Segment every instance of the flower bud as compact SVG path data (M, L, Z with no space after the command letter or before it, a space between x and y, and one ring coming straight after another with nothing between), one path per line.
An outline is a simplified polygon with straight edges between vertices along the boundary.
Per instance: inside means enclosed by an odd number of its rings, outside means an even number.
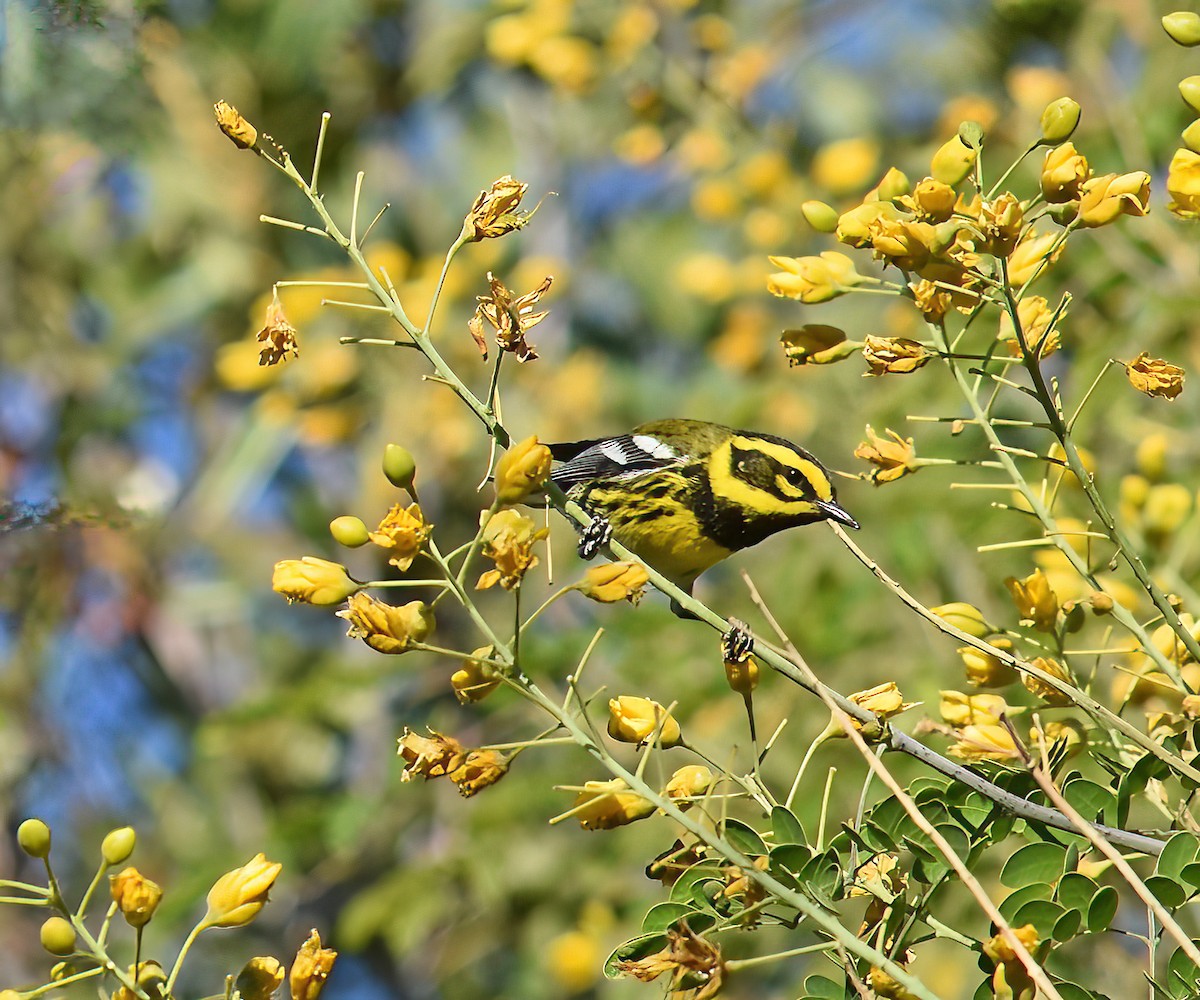
M1192 122L1188 127L1183 130L1181 137L1186 147L1191 151L1196 153L1200 153L1200 120Z
M715 777L710 769L703 765L692 764L678 768L672 775L665 787L664 791L668 798L686 800L703 796L715 782ZM680 809L686 809L692 804L687 801L679 802Z
M160 902L163 894L157 883L145 877L134 867L127 867L117 874L110 877L110 886L112 897L128 924L136 928L142 927L150 921Z
M932 613L959 630L977 638L983 638L994 631L984 618L982 612L971 604L963 602L953 602L931 608Z
M497 500L503 505L511 506L523 501L546 482L550 475L552 456L549 448L538 442L537 436L532 436L511 447L497 462L494 476Z
M967 146L957 134L941 146L935 153L931 161L930 175L936 180L951 186L961 183L973 170L978 154L978 149Z
M1041 142L1051 144L1056 144L1066 141L1074 132L1079 122L1081 112L1080 105L1069 97L1062 97L1049 104L1045 109L1041 117Z
M130 825L110 831L104 838L101 845L101 854L106 865L111 866L124 862L132 853L136 844L136 833Z
M968 645L957 650L963 661L965 673L969 683L976 687L1003 687L1017 680L1019 675L1011 664L992 653ZM1011 652L1011 642L1001 636L989 640L989 645L1006 652Z
M1180 94L1183 99L1193 111L1200 112L1200 75L1194 75L1181 80L1178 85Z
M855 342L847 341L845 332L831 325L809 324L797 329L790 329L783 331L780 338L789 366L830 364L848 357L861 347Z
M224 101L220 100L214 104L214 111L217 124L220 129L239 149L250 149L256 145L258 136L257 131L235 108Z
M1094 591L1089 596L1088 600L1091 606L1092 613L1097 616L1102 616L1111 613L1115 603L1112 597L1107 593L1100 591Z
M836 230L839 216L836 210L829 205L819 200L809 200L802 203L801 208L802 215L812 228L818 232L825 233L831 233Z
M290 603L298 601L322 606L338 604L359 591L362 586L349 577L344 567L337 563L311 556L306 556L299 560L283 560L275 564L272 579L272 589L285 597Z
M1079 222L1086 228L1095 228L1109 224L1122 215L1144 216L1149 210L1150 175L1143 171L1136 171L1120 175L1110 174L1092 178L1083 184L1079 204ZM1196 79L1200 86L1200 75Z
M317 930L313 928L309 937L298 951L288 976L290 992L293 1000L317 1000L332 969L338 953L331 949L323 948L320 936Z
M40 939L42 947L51 954L61 956L72 954L76 949L76 933L70 922L61 916L54 916L47 919L42 925L40 931Z
M333 519L329 524L329 530L332 537L340 544L349 548L357 548L369 542L369 530L364 522L358 517L351 515L342 515Z
M235 990L242 1000L270 1000L281 985L284 977L284 970L282 965L276 958L268 956L259 956L251 959L246 963L238 974L235 981Z
M1171 39L1181 46L1192 47L1200 44L1200 14L1190 11L1176 11L1162 17L1161 22L1164 29Z
M634 696L620 696L609 701L610 717L607 729L610 737L621 742L641 744L647 742L658 732L657 744L663 748L674 747L682 742L681 730L678 723L663 706L652 700Z
M629 788L628 784L620 777L607 781L587 781L578 795L570 814L575 816L583 828L588 830L609 829L628 824L652 815L655 810L654 804Z
M818 304L840 296L862 281L862 276L857 273L852 258L835 251L826 251L817 256L807 256L799 258L776 256L768 257L770 263L783 270L769 275L767 282L768 291L773 295L795 299L806 304Z
M394 444L388 444L385 448L382 464L382 469L386 478L395 486L406 490L411 493L415 475L415 460L410 452L402 446Z
M18 828L17 835L18 844L25 853L32 857L45 859L50 852L51 844L51 834L50 829L44 821L33 817L22 822Z
M892 166L885 174L877 186L864 197L863 201L893 201L898 198L909 193L911 185L907 176L901 171Z
M268 893L282 869L282 864L268 861L263 853L259 853L245 865L228 872L216 881L207 895L208 908L202 923L210 927L231 927L245 925L256 917L268 900Z

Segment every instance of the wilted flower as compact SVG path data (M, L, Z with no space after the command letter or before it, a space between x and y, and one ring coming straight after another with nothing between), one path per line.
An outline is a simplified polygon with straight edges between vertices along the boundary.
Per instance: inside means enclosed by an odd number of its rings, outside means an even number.
M434 525L426 521L419 504L414 502L406 508L399 504L395 504L373 532L369 532L369 541L389 551L389 563L401 571L407 571L432 532Z
M497 500L507 506L520 503L544 484L549 477L552 463L551 451L546 445L539 443L536 436L532 436L511 447L498 461L495 468L494 477Z
M720 992L725 974L719 947L706 939L693 933L684 924L683 931L667 930L667 945L657 953L638 959L619 960L615 966L620 973L631 976L643 982L651 982L664 973L670 974L667 992L683 996L686 990L687 1000L710 1000Z
M471 797L483 789L497 782L508 773L509 759L498 751L487 749L470 750L461 764L449 773L449 778L456 786L463 797Z
M576 817L584 829L592 830L616 828L648 817L656 810L654 804L637 793L630 790L628 785L621 777L607 781L587 781L578 794L570 814Z
M223 100L219 100L214 105L214 111L217 124L221 131L237 146L244 149L253 148L257 142L257 130L232 106Z
M780 340L790 366L830 364L850 356L858 347L856 343L847 341L845 332L833 326L810 324L797 329L789 329L782 332Z
M996 655L972 646L966 646L957 650L963 661L968 682L977 687L1003 687L1018 680L1018 674L1013 666ZM990 640L989 644L997 648L1007 651L1011 649L1011 641L998 637Z
M1143 170L1120 175L1110 174L1094 177L1084 183L1081 192L1078 218L1080 225L1086 228L1094 228L1110 224L1122 215L1144 216L1149 210L1150 175Z
M477 583L477 589L487 589L498 583L506 590L512 590L519 585L527 571L538 564L538 557L532 553L533 544L548 536L548 528L539 529L532 520L511 509L505 509L491 516L484 527L481 542L483 554L495 562L497 568L484 572Z
M1055 319L1055 310L1050 308L1047 300L1041 296L1029 296L1018 302L1017 311L1025 346L1032 352L1040 348L1039 357L1046 358L1055 352L1060 345L1057 321L1052 331L1049 324ZM1010 313L1005 309L1000 315L998 339L1007 342L1010 354L1018 358L1022 353L1022 342L1018 337ZM1065 309L1057 315L1060 321L1066 314Z
M664 788L664 792L668 798L675 800L684 800L677 803L681 809L688 809L692 803L686 800L703 796L715 782L715 777L710 769L703 765L692 764L681 767L674 772Z
M1004 761L1018 758L1020 754L1007 728L997 724L971 724L954 731L958 741L947 750L948 754L968 761Z
M1051 632L1055 628L1059 606L1059 601L1043 571L1039 568L1032 575L1020 580L1014 577L1007 578L1005 582L1024 624L1032 625L1038 631Z
M272 299L267 307L264 327L257 333L257 341L264 343L260 349L259 366L272 366L286 360L288 356L298 357L297 330L289 323L276 289Z
M445 776L461 766L468 752L461 743L430 728L428 737L414 733L407 728L398 741L399 747L398 754L403 757L407 765L402 776L402 781L408 781L420 774L427 779Z
M1159 359L1151 358L1145 351L1124 366L1128 380L1135 389L1150 396L1173 400L1183 391L1185 374L1183 369Z
M680 726L671 714L660 704L650 699L624 695L609 701L610 718L608 724L608 734L615 740L628 743L647 743L657 733L657 744L664 748L674 747L682 742Z
M475 313L468 323L471 334L486 361L488 352L484 331L484 320L495 332L496 344L500 349L514 354L519 362L535 360L538 356L525 339L526 333L548 316L548 311L534 312L535 307L552 282L552 277L548 277L534 290L514 299L510 290L490 272L487 273L491 296L477 296L478 305Z
M487 238L496 238L524 227L532 216L532 212L517 212L529 184L515 180L511 175L504 175L493 182L489 188L480 192L464 221L461 238L468 242L475 242Z
M247 924L259 913L268 900L268 893L282 869L282 863L268 862L264 854L259 853L245 865L220 877L207 894L208 909L202 924L211 927L232 927Z
M272 579L272 589L282 595L290 602L299 601L316 605L331 605L340 603L361 589L361 585L350 578L343 566L317 557L307 556L299 560L283 560L275 564Z
M869 440L860 443L854 453L855 457L863 459L875 466L869 475L875 486L894 481L908 474L915 473L920 468L912 438L905 439L890 429L884 431L891 439L879 438L868 424L866 431Z
M1052 204L1061 204L1077 200L1081 197L1083 184L1091 175L1090 167L1085 157L1078 153L1072 142L1067 142L1047 152L1042 171L1040 182L1043 195L1046 201Z
M863 357L868 366L867 375L900 374L912 373L925 365L934 355L918 342L907 338L882 338L869 335L865 338L862 350Z
M277 958L269 956L257 956L249 960L242 968L236 977L234 985L237 993L243 1000L271 1000L284 978L284 968ZM302 995L293 993L293 997L298 999ZM158 996L158 993L151 992L150 997Z
M1071 704L1071 697L1033 674L1023 672L1021 678L1023 685L1034 695L1049 704L1059 706ZM1074 683L1072 676L1064 664L1053 658L1039 657L1030 661L1031 665L1051 676L1070 684Z
M635 605L640 600L649 578L646 569L640 563L632 561L606 563L590 568L575 588L587 597L601 603L613 603L626 600Z
M776 256L768 257L771 263L782 270L769 276L767 283L768 290L776 296L792 298L807 304L824 302L843 294L862 280L849 256L834 251L826 251L817 256L808 256L799 258Z
M463 660L460 668L451 675L451 685L458 700L463 704L481 701L490 694L502 683L493 666L485 661L492 656L494 649L489 645L475 649L469 658Z
M317 1000L332 969L338 953L334 950L322 947L322 942L318 930L312 929L309 937L298 950L288 975L289 984L292 1000Z
M1179 148L1175 152L1169 166L1166 187L1172 201L1167 205L1168 210L1180 218L1189 219L1200 218L1200 154L1188 148Z
M151 919L161 900L163 894L161 888L158 884L142 875L136 868L131 866L110 877L110 886L112 897L128 924L136 928L143 927Z
M347 608L335 613L349 623L348 637L361 639L374 650L387 654L400 654L408 650L412 642L423 642L433 630L436 624L432 608L423 601L413 601L401 606L392 606L363 593L356 593L349 598Z

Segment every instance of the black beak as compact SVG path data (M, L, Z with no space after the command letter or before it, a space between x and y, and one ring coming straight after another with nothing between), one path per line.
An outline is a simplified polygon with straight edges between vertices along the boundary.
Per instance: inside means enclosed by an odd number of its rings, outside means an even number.
M816 505L826 519L832 520L854 529L859 529L860 525L853 517L835 502L817 500Z

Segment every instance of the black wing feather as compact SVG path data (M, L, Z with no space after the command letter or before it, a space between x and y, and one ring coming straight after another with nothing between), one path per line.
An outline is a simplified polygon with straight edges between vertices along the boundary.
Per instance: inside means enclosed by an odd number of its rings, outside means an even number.
M680 461L677 456L665 457L661 454L655 455L641 446L632 434L624 434L617 437L549 446L552 454L557 459L569 459L551 474L553 482L565 491L569 491L573 486L595 480L672 466Z

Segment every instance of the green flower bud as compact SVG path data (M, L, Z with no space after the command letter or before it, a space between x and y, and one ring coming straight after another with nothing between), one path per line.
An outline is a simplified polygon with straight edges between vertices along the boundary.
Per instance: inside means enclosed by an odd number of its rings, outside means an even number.
M47 919L42 925L40 931L41 944L46 951L54 955L62 956L72 954L76 948L76 933L70 922L62 917L56 916Z
M111 866L124 862L132 853L136 844L136 833L132 827L127 826L110 831L104 838L101 847L101 854L106 865Z
M357 548L369 542L369 530L361 519L352 515L342 515L332 520L329 525L330 534L341 545L351 548Z
M823 233L831 233L836 231L839 216L836 210L829 205L819 200L809 200L802 203L801 212L805 219L814 230Z
M875 200L882 202L889 202L900 196L908 194L911 190L911 185L907 176L901 171L892 166L886 173L874 190Z
M940 147L935 153L931 161L930 175L936 180L951 186L959 184L971 173L978 155L978 149L966 145L959 136L954 136Z
M1200 112L1200 75L1193 75L1180 81L1178 87L1183 100L1195 111Z
M388 444L385 449L382 465L383 472L387 478L393 485L411 492L415 473L415 460L409 451L403 447L395 444Z
M1049 104L1045 109L1041 117L1041 142L1056 145L1066 141L1074 132L1080 120L1081 109L1079 103L1068 97L1062 97Z
M1182 46L1191 47L1200 44L1200 14L1189 11L1176 11L1162 17L1161 22L1164 29L1171 39Z
M22 850L30 856L44 859L49 855L51 847L51 834L50 829L44 821L34 818L26 820L20 824L17 834L18 843Z
M1200 120L1192 122L1180 135L1186 147L1194 152L1200 153Z

